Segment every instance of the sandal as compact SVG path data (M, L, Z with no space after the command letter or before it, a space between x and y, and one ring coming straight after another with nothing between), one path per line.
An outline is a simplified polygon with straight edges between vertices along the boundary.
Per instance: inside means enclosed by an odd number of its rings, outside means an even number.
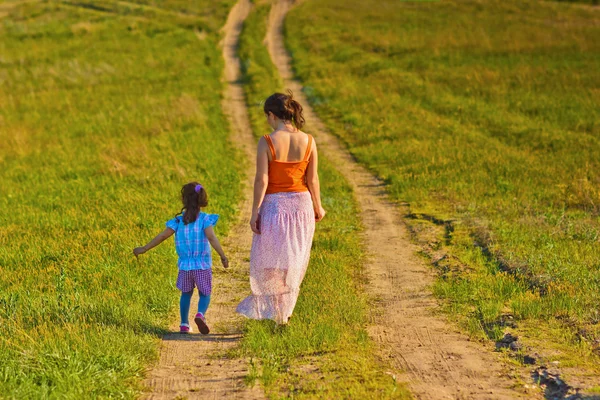
M192 330L188 323L187 325L186 323L180 325L180 329L179 333L182 334L187 334L192 332Z

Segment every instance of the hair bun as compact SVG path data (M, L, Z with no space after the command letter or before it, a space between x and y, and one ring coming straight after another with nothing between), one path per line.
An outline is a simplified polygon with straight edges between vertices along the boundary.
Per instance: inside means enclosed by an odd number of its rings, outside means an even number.
M285 92L288 94L280 93L275 93L267 98L263 107L265 114L271 113L276 116L276 117L285 121L290 121L297 129L301 129L305 122L302 112L303 110L301 105L293 97L293 92L289 89Z

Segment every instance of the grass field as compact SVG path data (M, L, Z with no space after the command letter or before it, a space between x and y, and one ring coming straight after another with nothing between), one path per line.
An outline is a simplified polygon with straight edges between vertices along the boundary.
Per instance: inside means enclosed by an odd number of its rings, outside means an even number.
M226 234L238 203L240 175L229 160L233 150L226 140L229 131L220 108L222 63L218 32L233 1L206 2L202 5L170 0L158 7L115 1L76 2L1 2L0 7L0 202L0 398L135 398L144 369L156 358L160 335L168 327L170 311L179 299L175 285L176 257L172 243L165 244L137 263L130 250L152 238L180 208L178 191L183 183L196 178L208 188L211 212L222 214L217 233Z
M387 182L391 197L410 206L409 223L440 275L434 291L445 300L446 309L474 336L496 340L508 329L515 330L565 366L587 366L597 372L600 359L600 142L600 41L600 11L584 5L544 1L466 2L429 2L308 0L291 11L286 22L286 42L294 58L293 66L315 108L331 130L345 142L354 156ZM518 328L507 328L507 321L516 321Z
M600 9L567 1L437 2L306 0L291 11L286 23L286 41L307 94L328 128L345 142L354 156L387 182L390 195L409 211L407 222L440 275L435 287L449 314L476 338L497 340L508 330L523 336L544 357L598 374L600 370L600 85ZM0 354L0 398L135 398L145 370L156 358L160 335L165 332L179 293L175 287L176 255L170 241L137 262L130 251L157 234L180 208L178 190L188 180L201 180L210 194L209 212L222 214L216 233L226 235L238 207L241 173L230 160L242 157L228 143L229 128L221 109L222 60L218 32L235 0L204 1L0 1ZM386 373L386 365L376 359L364 326L373 310L363 291L361 228L352 190L325 158L320 170L326 219L318 225L311 262L291 325L282 328L265 321L246 321L244 338L236 354L252 359L249 385L259 379L270 397L410 398L405 388ZM270 2L258 0L243 29L240 51L252 126L257 137L269 132L260 102L283 85L263 44Z
M328 213L326 218L318 224L309 267L291 323L286 327L276 327L271 321L248 321L245 326L245 334L240 351L253 360L250 381L257 378L265 386L266 392L272 399L287 396L294 398L411 398L405 388L385 372L385 366L380 364L373 355L373 345L368 338L365 326L371 308L363 291L364 277L361 272L363 253L360 236L361 229L356 205L351 188L330 162L320 155L320 172L323 204ZM256 137L271 132L265 120L261 102L273 92L283 90L281 81L263 43L270 6L267 2L257 2L244 26L239 50L243 68L245 88L252 127Z

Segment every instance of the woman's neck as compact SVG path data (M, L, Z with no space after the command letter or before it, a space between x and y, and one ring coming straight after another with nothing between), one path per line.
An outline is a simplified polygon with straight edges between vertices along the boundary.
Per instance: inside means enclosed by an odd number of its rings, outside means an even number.
M280 120L277 125L275 129L275 131L285 131L293 133L298 131L293 125L291 122L287 121Z

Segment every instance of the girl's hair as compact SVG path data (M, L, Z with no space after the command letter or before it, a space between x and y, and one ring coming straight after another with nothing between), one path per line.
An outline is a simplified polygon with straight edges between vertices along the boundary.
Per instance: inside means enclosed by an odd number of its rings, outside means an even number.
M294 126L298 129L300 129L304 126L305 122L303 115L303 108L297 101L293 99L293 94L291 90L287 90L287 95L282 93L275 93L267 98L264 104L264 110L265 114L272 113L277 117L285 121L291 121Z
M181 198L183 206L180 212L176 216L183 214L183 220L185 225L195 222L198 216L201 207L206 207L208 204L208 196L206 191L198 182L190 182L183 186L181 190Z

